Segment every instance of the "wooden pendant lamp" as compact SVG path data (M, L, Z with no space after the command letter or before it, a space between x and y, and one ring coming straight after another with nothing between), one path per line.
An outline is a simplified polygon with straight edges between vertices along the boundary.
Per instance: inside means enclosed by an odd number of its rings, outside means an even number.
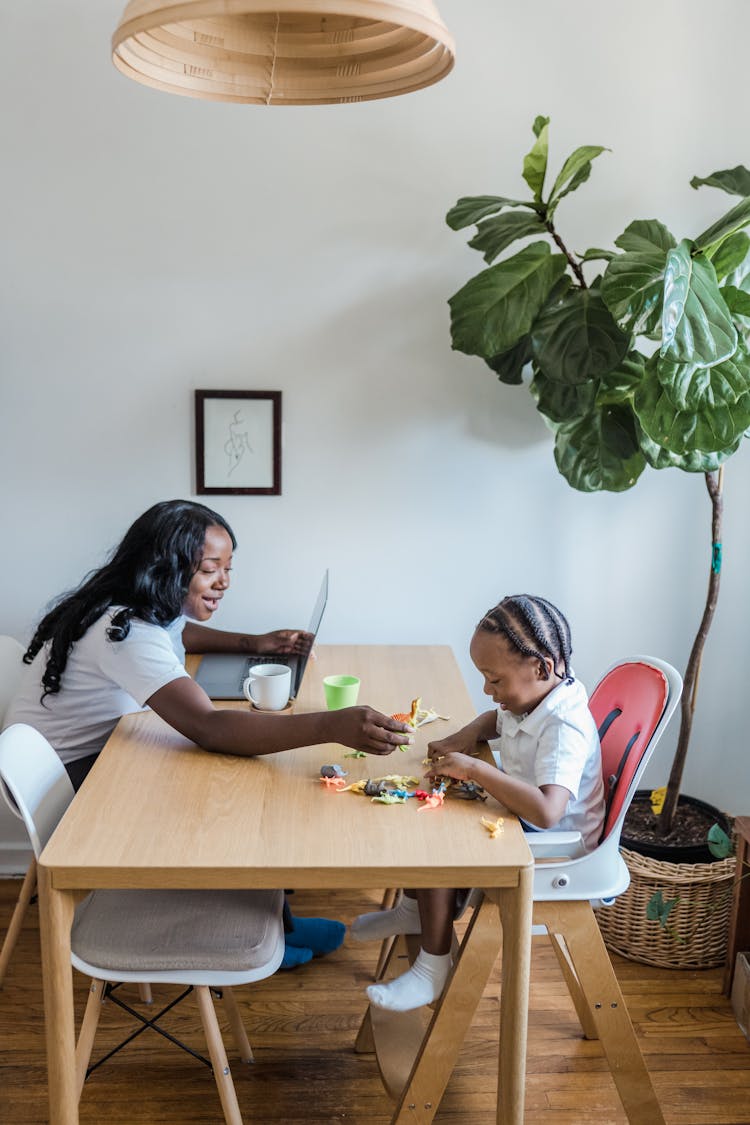
M363 101L405 93L436 83L452 69L455 53L454 42L431 0L181 0L130 0L112 39L113 64L128 77L155 88L202 99L272 105L328 104Z

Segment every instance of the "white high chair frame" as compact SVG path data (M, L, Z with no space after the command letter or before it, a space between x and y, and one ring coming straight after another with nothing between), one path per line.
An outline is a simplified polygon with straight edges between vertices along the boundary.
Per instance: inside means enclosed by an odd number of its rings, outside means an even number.
M607 826L599 846L588 854L584 853L580 833L547 831L525 834L536 863L534 877L533 936L547 936L556 954L586 1039L599 1039L630 1125L665 1125L664 1118L646 1066L624 1000L596 920L595 909L606 909L630 884L630 874L618 848L625 816L651 756L674 713L682 693L682 677L669 663L650 656L634 656L612 664L591 694L591 703L611 675L625 668L634 675L659 676L663 685L663 706L643 746L634 736L629 743L639 760L623 797L617 790L619 812ZM385 939L374 976L379 980L394 959L406 956L413 960L419 947L419 937ZM367 1016L403 1020L405 1033L407 1022L414 1022L415 1013L385 1014L372 1010ZM385 910L395 904L399 891L388 890L382 903ZM469 925L473 924L482 909L481 894L479 908ZM457 960L454 949L454 972ZM360 1035L364 1042L364 1025Z

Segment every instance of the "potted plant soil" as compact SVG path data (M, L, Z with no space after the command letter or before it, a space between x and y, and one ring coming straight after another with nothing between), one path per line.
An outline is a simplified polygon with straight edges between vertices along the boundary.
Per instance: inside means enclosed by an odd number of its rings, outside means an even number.
M591 248L576 255L564 241L556 223L559 203L589 180L593 161L607 150L601 145L584 145L573 152L547 187L549 118L537 117L533 125L534 143L523 161L522 175L530 194L524 198L489 195L460 198L446 219L453 230L476 226L469 244L483 255L486 266L450 299L452 348L481 358L505 386L526 386L553 434L556 467L572 487L583 492L628 490L646 469L678 469L702 477L708 498L707 542L708 576L706 601L685 669L679 738L669 778L654 812L648 792L631 806L622 840L627 849L699 865L715 858L706 847L707 832L717 821L730 830L722 812L680 793L692 727L701 657L717 605L722 565L722 491L724 467L750 428L750 236L750 171L741 166L691 180L692 187L714 187L738 199L706 230L693 237L679 239L657 219L635 219L614 240L614 249Z

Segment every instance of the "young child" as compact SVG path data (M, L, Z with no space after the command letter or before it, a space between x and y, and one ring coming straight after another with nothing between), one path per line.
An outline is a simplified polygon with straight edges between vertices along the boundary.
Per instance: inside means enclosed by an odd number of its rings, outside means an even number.
M570 666L571 644L569 625L562 613L542 597L516 595L505 598L485 615L476 628L470 647L471 659L484 677L484 691L499 707L486 712L458 732L428 745L432 765L428 775L435 782L442 777L476 782L507 809L521 818L525 830L580 830L586 850L595 848L603 825L604 800L599 739L584 687L576 680ZM451 968L450 948L458 892L448 889L406 891L395 908L359 916L351 925L351 937L364 942L398 934L421 934L421 950L411 969L391 982L368 987L370 1002L379 1007L403 1012L432 1002L440 996ZM500 770L473 756L479 743L499 737Z

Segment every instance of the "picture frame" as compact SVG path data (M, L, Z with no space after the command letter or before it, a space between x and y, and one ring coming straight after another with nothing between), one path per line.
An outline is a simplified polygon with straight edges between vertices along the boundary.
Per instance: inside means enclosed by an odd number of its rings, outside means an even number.
M201 390L195 390L196 489L197 495L281 495L281 391Z

